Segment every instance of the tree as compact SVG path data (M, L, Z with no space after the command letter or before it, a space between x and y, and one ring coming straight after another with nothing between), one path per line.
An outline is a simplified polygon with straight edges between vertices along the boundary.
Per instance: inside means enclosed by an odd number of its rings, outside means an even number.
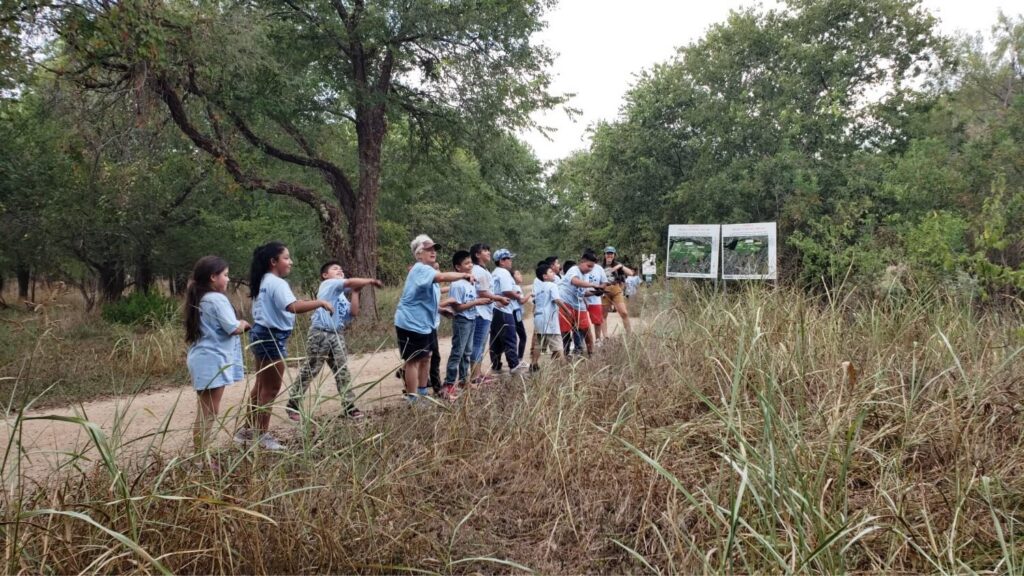
M67 49L63 73L96 90L134 92L140 109L145 111L147 94L158 98L175 124L195 146L209 155L245 190L262 190L294 199L310 207L317 216L325 249L348 262L355 275L374 275L377 271L378 207L385 136L393 123L403 120L425 141L451 141L473 125L499 130L526 125L533 110L556 105L562 100L547 94L549 52L531 41L550 0L518 0L506 2L376 0L258 0L254 2L152 2L134 0L113 4L82 1L63 4L54 23Z
M847 165L862 151L895 154L906 148L908 115L913 112L921 80L945 62L946 42L934 33L934 20L916 0L791 0L779 9L734 11L726 22L712 27L704 38L680 50L676 58L645 73L628 94L620 121L597 126L590 151L588 192L612 220L612 237L624 242L650 230L663 231L669 223L733 222L779 220L782 237L805 227L809 220L840 212L856 214L852 206L838 206L859 196L858 181L848 178Z

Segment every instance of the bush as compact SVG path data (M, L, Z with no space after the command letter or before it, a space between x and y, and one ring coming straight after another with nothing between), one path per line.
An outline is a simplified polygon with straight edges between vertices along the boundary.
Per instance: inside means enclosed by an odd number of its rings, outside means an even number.
M104 306L102 312L102 318L108 322L136 326L158 326L166 324L176 319L179 305L174 300L156 293L133 293L127 297Z

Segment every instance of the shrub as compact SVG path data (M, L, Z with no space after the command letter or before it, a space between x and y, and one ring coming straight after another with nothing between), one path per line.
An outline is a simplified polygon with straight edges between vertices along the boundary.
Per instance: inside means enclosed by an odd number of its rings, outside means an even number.
M172 321L177 317L179 305L176 301L156 293L134 293L116 302L108 304L103 307L102 318L108 322L136 326L158 326L166 324Z

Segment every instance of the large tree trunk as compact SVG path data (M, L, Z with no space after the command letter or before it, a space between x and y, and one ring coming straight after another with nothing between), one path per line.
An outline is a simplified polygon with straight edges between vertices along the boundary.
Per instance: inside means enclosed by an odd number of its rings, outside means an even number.
M115 302L121 298L127 283L126 273L123 267L116 263L107 263L98 268L100 284L99 288L104 302Z
M386 130L386 122L382 108L366 113L357 126L359 165L359 190L353 221L349 222L348 230L352 255L352 266L356 276L373 278L377 277L378 253L377 207L380 189L381 171L381 151ZM361 307L367 317L376 319L378 315L374 287L365 288L361 295Z
M140 253L137 258L135 272L135 291L142 293L148 293L152 288L155 278L152 266L148 253Z
M29 300L30 281L31 281L30 267L26 264L19 262L16 266L16 273L18 285L18 297L22 300Z

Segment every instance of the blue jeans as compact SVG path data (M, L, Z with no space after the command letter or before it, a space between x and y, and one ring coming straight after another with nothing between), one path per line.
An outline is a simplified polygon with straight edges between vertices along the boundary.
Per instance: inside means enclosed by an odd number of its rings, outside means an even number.
M516 324L513 314L495 310L492 322L490 354L493 369L499 369L501 365L501 356L503 352L508 363L509 369L515 369L520 363L517 348L518 348Z
M447 366L444 384L449 385L461 382L468 381L470 373L470 361L475 338L475 319L469 319L457 315L453 320L452 327L452 347Z
M250 332L250 349L256 359L267 361L275 361L287 358L287 342L291 334L291 330L280 330L268 328L258 324L254 324Z
M481 316L477 316L475 320L475 326L473 334L471 362L475 364L482 360L490 329L491 320L486 319Z

